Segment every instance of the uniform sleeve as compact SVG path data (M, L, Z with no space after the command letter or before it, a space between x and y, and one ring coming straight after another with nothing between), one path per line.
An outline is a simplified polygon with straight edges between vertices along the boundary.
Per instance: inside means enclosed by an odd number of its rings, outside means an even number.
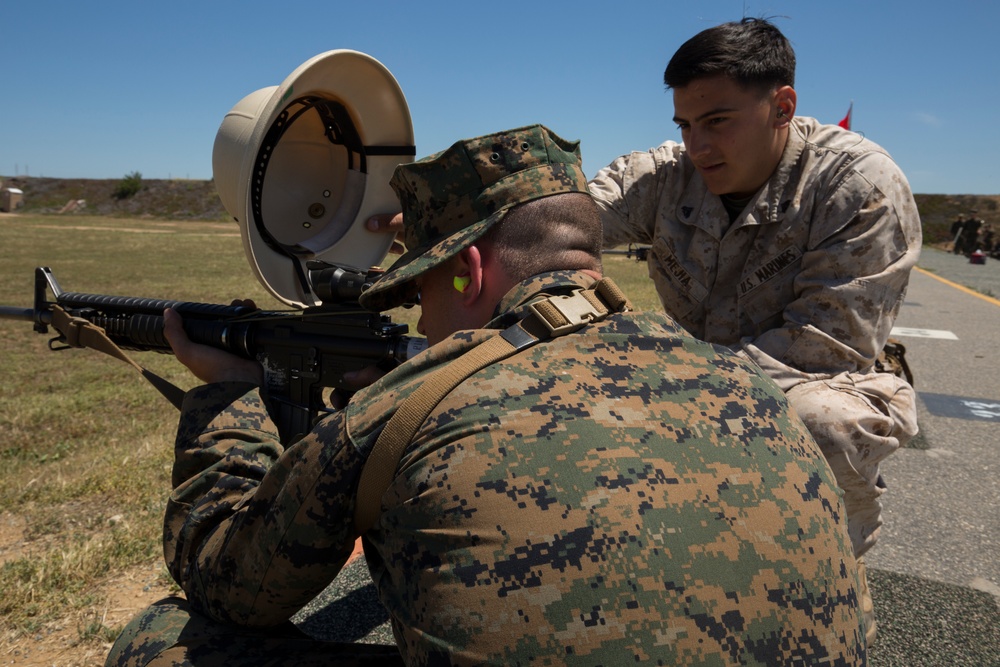
M658 148L645 152L635 152L620 157L599 172L589 183L589 188L601 213L605 249L628 243L652 243L661 195L674 159L673 143L668 142Z
M164 525L164 550L168 569L196 608L216 619L241 625L266 627L282 623L315 597L337 574L352 551L355 538L352 523L355 490L363 461L344 433L342 411L322 421L310 434L287 449L281 447L277 431L255 386L237 383L220 383L195 389L186 395L175 447L174 490L168 502Z
M882 153L870 153L863 157L835 183L814 209L808 248L803 256L802 267L794 282L794 298L784 310L784 326L765 332L755 339L743 339L741 352L752 359L786 391L800 382L834 374L859 371L869 368L886 342L906 292L910 271L917 261L922 238L918 211L905 177L894 163Z

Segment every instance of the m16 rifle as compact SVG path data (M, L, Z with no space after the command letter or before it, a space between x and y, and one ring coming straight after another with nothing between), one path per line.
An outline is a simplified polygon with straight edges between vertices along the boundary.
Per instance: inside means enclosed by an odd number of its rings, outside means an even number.
M172 351L163 334L163 311L170 307L179 313L191 339L262 363L270 410L285 444L308 431L327 406L328 390L341 389L344 373L373 365L395 365L426 347L425 339L407 336L407 325L392 323L388 316L363 310L357 300L363 290L378 277L378 271L365 268L381 264L393 242L391 235L366 232L364 222L372 215L399 211L399 202L388 183L398 163L414 157L413 127L405 97L392 73L370 55L339 48L316 55L300 65L277 86L267 86L245 96L224 116L212 150L212 173L222 204L239 226L245 253L256 278L271 294L294 310L266 311L253 308L63 291L48 267L36 268L34 308L0 307L0 317L29 320L40 334L54 328L58 334L48 344L53 350L88 346L130 363L179 408L183 391L132 361L122 350Z
M99 350L132 364L179 409L183 391L129 359L121 350L172 352L163 334L163 310L171 307L182 316L185 330L191 339L261 363L264 369L266 394L283 442L288 443L309 431L317 418L329 410L326 390L343 389L343 374L374 364L387 368L408 359L426 347L424 338L407 336L408 326L392 322L388 316L363 310L356 302L363 288L376 276L321 263L309 264L312 283L323 300L323 305L292 311L267 311L249 307L81 293L63 291L48 267L35 268L34 308L0 307L0 318L32 321L37 333L47 334L52 327L57 335L48 342L53 351L84 347Z
M56 331L49 348L92 347L130 363L179 408L183 391L132 361L121 349L171 352L163 333L163 310L177 310L191 339L262 363L270 411L286 444L310 430L315 419L327 409L326 390L343 389L344 373L373 365L395 365L426 347L425 339L406 336L407 325L392 323L388 316L363 310L357 301L363 289L377 278L378 272L364 268L381 264L394 241L390 235L369 233L363 224L370 216L399 210L399 203L388 183L397 165L415 155L412 123L405 97L391 73L380 62L361 52L340 49L318 54L295 69L280 85L262 88L243 98L224 116L212 152L214 182L225 209L239 225L245 253L255 276L270 293L294 310L266 311L248 307L63 292L48 267L36 268L34 308L0 307L0 317L33 321L36 332Z

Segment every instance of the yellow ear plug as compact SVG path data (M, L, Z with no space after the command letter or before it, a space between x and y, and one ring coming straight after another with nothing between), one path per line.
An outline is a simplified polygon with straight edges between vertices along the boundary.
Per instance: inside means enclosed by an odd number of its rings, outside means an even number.
M456 290L461 293L465 292L471 282L471 276L455 276L453 280L453 284Z

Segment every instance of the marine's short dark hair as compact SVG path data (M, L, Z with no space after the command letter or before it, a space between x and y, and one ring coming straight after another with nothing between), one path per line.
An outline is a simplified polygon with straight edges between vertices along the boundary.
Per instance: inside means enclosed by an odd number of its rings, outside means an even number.
M681 88L695 80L718 75L728 76L744 87L756 88L764 91L787 85L794 86L795 70L795 53L788 39L770 21L760 18L745 18L740 21L725 23L702 31L684 43L671 58L664 72L664 83L669 88Z
M484 235L482 240L490 246L509 275L516 280L523 280L540 273L559 270L590 270L601 272L602 230L599 210L590 193L564 193L538 199L518 205Z

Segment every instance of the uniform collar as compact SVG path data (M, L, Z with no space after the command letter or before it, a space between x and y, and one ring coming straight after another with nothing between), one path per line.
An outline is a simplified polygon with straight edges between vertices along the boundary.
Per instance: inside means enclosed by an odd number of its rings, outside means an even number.
M790 202L790 195L788 187L797 168L806 145L804 130L803 123L794 118L789 126L788 138L780 162L771 177L758 194L756 201L756 207L764 214L761 223L775 223L781 219Z
M596 281L592 276L580 271L565 270L537 274L513 287L500 301L494 313L494 317L485 328L505 328L524 318L527 314L529 304L539 299L559 295L567 295L578 289L585 289L592 286Z

